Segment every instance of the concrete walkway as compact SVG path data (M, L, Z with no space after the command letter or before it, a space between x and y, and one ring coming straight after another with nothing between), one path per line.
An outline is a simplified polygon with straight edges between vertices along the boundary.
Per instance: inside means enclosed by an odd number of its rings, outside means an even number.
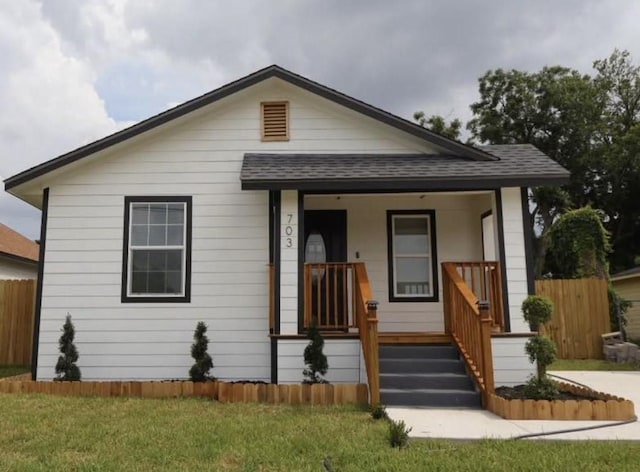
M392 420L403 420L412 430L409 436L419 438L475 439L489 438L506 439L531 434L536 434L588 427L601 427L596 429L543 436L539 439L549 439L582 440L586 439L609 440L640 440L640 422L602 428L602 426L618 423L611 421L571 421L507 420L483 410L409 408L387 407L387 413ZM598 391L609 393L634 401L636 415L640 414L640 372L554 371L552 374L584 384Z

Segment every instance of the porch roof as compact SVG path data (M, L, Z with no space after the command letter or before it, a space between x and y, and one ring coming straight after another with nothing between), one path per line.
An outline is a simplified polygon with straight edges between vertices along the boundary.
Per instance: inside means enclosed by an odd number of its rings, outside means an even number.
M389 191L463 190L562 184L569 182L570 172L531 145L522 145L501 145L483 146L482 150L495 156L499 160L489 161L480 161L454 155L432 154L267 154L246 153L244 157L241 174L242 189L294 189L314 191L385 190Z

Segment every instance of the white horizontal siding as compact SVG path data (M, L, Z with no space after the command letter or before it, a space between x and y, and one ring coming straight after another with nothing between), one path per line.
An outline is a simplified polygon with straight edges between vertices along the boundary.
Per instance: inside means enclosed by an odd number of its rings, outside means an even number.
M359 340L325 340L324 352L327 357L329 367L326 377L330 383L357 383L361 380L360 365L361 349ZM300 383L304 378L302 373L305 368L304 359L304 350L309 342L305 340L278 340L278 383Z
M528 337L492 337L492 345L495 386L512 386L525 383L531 375L535 374L535 366L529 360L525 352L525 347Z
M0 280L37 279L37 263L27 264L5 258L0 256Z
M452 193L445 194L429 193L424 194L400 195L384 194L360 196L353 195L329 196L305 196L305 209L342 209L347 211L348 260L365 263L374 298L380 302L378 313L380 331L422 331L441 332L445 329L442 301L441 263L448 261L482 261L481 221L477 207L487 210L491 208L491 193L476 194ZM387 210L403 210L407 209L432 209L436 210L437 270L439 282L439 302L389 302L387 239Z
M268 196L266 191L242 191L239 176L244 152L377 152L408 153L433 151L422 141L273 78L101 153L90 160L79 161L48 183L50 190L38 378L52 378L57 342L66 312L70 312L76 325L81 367L85 379L184 378L191 363L188 353L197 320L208 323L216 374L219 378L269 380L268 297ZM186 304L124 304L120 302L125 195L188 195L193 196L192 301ZM290 104L290 142L260 142L260 101L288 100ZM297 292L283 291L283 332L297 332ZM282 283L292 289L297 283L296 254L283 252ZM162 362L165 345L169 361Z
M522 303L528 295L524 231L522 215L521 196L519 188L502 188L501 193L503 222L504 226L505 266L506 270L510 320L512 332L529 332L529 327L522 316L521 307Z

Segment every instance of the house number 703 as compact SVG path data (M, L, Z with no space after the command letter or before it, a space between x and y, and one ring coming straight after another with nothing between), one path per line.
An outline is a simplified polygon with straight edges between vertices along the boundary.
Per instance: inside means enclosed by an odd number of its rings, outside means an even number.
M294 230L292 225L291 227L291 223L293 219L293 214L288 213L290 214L285 215L287 216L287 223L284 229L285 237L285 245L288 249L289 248L293 247L293 236Z

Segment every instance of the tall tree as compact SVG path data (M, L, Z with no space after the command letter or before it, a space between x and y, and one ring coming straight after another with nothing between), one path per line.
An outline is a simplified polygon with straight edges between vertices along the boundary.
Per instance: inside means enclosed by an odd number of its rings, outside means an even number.
M531 143L571 171L571 182L563 188L531 188L532 200L530 222L542 233L535 243L538 276L544 272L545 255L548 248L548 232L555 218L569 208L589 205L603 211L605 228L612 233L613 253L611 257L612 269L616 270L630 266L640 251L640 209L636 203L640 197L640 176L638 160L640 155L640 130L638 126L640 110L640 68L633 65L629 53L615 50L609 58L593 62L597 74L592 77L564 67L546 67L538 72L491 70L479 79L480 100L472 105L473 119L466 125L474 139L480 142L494 144Z
M428 118L423 111L418 111L414 113L413 118L417 121L419 125L448 138L459 140L462 126L462 122L458 118L451 120L448 124L443 116L437 115L432 115Z

